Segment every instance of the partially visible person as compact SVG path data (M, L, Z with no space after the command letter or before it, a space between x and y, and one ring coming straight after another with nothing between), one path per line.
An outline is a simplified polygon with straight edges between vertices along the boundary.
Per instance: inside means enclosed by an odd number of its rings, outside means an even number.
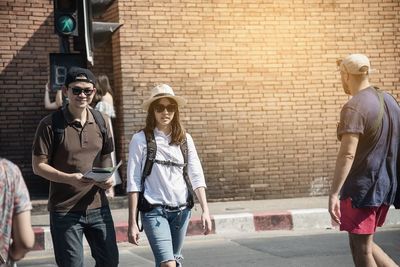
M96 90L96 94L93 101L95 104L94 109L99 111L108 116L109 120L110 129L114 143L115 148L115 140L113 128L111 119L114 119L116 116L113 99L113 92L108 79L107 75L103 74L97 75ZM112 177L114 182L113 183L114 186L120 184L121 184L121 179L118 170L117 170ZM115 191L113 186L106 191L107 196L111 198L115 196ZM112 162L113 166L116 166L117 162L115 149L111 154Z
M184 130L179 118L179 110L187 101L183 98L175 95L171 87L163 83L153 88L150 98L143 103L142 107L147 113L146 125L143 130L133 135L129 148L127 188L129 204L129 215L128 238L130 243L138 245L140 237L137 218L138 210L139 192L143 193L144 200L150 208L146 211L141 211L141 221L155 258L155 266L168 267L182 266L182 252L183 244L189 222L193 200L191 192L194 191L200 203L202 211L201 219L205 236L212 231L212 226L205 192L206 186L203 170L192 137ZM149 176L144 175L144 171L147 160L147 143L146 138L153 135L157 149ZM187 150L187 162L185 162L184 150ZM184 142L188 143L186 148L181 147ZM145 179L142 183L142 174Z
M0 204L1 208L0 213L0 255L8 265L0 263L0 267L7 266L12 266L12 263L21 260L29 250L33 249L34 243L34 233L31 224L31 210L32 208L27 188L19 168L11 162L5 159L0 157Z
M48 84L47 82L45 86L44 103L45 109L50 110L55 110L63 106L63 99L62 90L57 90L55 100L54 102L51 102L49 94L50 94L49 82Z
M341 142L329 196L329 211L332 219L340 225L340 230L348 232L350 248L355 266L360 267L367 267L382 266L391 267L398 266L373 240L376 229L384 224L389 207L393 204L400 209L400 199L395 196L399 193L397 178L400 174L398 169L400 130L400 109L396 100L388 93L378 90L370 84L369 77L371 66L367 56L360 54L352 54L338 62L344 92L352 97L342 108L336 135Z
M95 85L96 79L91 70L75 67L71 67L68 71L63 92L69 98L69 103L64 107L48 115L39 122L34 139L32 150L32 166L34 173L50 181L48 208L50 215L50 227L55 257L58 266L65 267L84 267L83 234L85 236L91 249L91 254L95 261L97 267L118 267L119 257L114 224L105 190L112 186L112 178L100 183L83 176L94 167L110 167L112 163L110 154L114 150L110 130L107 121L101 113L88 107L96 91Z

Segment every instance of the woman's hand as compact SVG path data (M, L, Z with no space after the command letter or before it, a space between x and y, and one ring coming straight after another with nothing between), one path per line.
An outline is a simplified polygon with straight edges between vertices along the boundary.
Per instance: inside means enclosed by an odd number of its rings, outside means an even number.
M203 211L201 216L202 226L204 231L203 234L206 235L210 234L212 231L212 222L208 211Z
M195 189L195 192L198 199L199 200L202 211L201 219L202 223L203 230L204 230L203 234L206 235L210 234L212 230L212 224L209 212L206 195L205 191L205 187L199 187Z
M136 223L131 223L133 224L129 224L128 229L128 242L130 243L138 246L139 244L140 237L140 233L138 227Z

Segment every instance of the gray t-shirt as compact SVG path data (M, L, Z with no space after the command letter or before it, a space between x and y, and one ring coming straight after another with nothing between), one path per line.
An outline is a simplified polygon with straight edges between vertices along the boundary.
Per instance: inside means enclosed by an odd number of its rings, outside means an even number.
M379 206L383 204L389 205L394 204L397 185L397 161L399 149L400 127L400 109L395 99L387 93L383 93L384 99L384 110L382 122L378 122L378 130L374 131L374 124L377 122L380 109L380 104L377 92L373 87L369 87L361 91L346 103L341 112L339 124L337 130L338 139L341 140L342 134L351 133L359 134L359 140L354 161L348 176L342 188L340 195L341 199L351 198L354 207Z

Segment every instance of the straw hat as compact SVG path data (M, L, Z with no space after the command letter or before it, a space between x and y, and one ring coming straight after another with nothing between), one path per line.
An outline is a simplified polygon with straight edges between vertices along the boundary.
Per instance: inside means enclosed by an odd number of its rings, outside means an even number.
M154 87L151 92L151 96L146 100L143 102L142 106L143 110L148 111L149 108L151 104L152 103L157 100L161 98L165 98L166 97L175 100L179 107L185 106L184 105L188 102L183 97L177 96L175 95L173 90L169 85L165 84L161 84Z

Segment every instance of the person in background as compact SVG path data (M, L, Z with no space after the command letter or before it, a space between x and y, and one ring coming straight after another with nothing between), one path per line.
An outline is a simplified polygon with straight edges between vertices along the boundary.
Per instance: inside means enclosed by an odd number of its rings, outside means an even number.
M182 266L182 249L191 213L189 186L193 189L200 203L202 211L201 219L203 224L204 234L210 234L212 227L205 191L206 185L203 170L192 137L184 130L179 118L179 110L187 101L183 98L175 95L171 87L163 83L153 88L150 98L143 103L142 107L147 113L146 125L143 130L133 135L129 148L129 152L127 176L127 188L129 204L129 216L128 239L131 244L139 245L139 231L137 223L138 204L139 192L144 191L143 196L152 207L150 211L141 213L141 221L155 258L156 266L169 267ZM150 174L146 178L142 189L141 180L147 153L146 135L154 133L157 148L155 160ZM186 166L184 163L184 157L180 146L186 139L187 143L188 157ZM187 185L184 178L184 170L185 166L190 181Z
M31 212L32 206L30 200L29 193L21 173L18 167L10 161L0 157L0 204L1 208L0 215L0 266L12 266L14 262L18 261L23 258L27 252L33 248L34 244L34 232L31 225Z
M67 105L42 119L37 128L32 147L32 167L34 173L50 181L48 208L50 215L50 227L55 257L58 266L65 267L84 267L84 259L83 236L84 234L91 249L91 255L95 259L97 267L117 267L119 262L119 256L113 219L105 191L112 186L112 179L100 182L85 178L84 174L96 167L110 167L112 163L110 154L114 150L110 130L107 121L103 118L107 132L103 133L98 121L95 116L103 116L100 112L92 110L89 106L96 91L95 84L97 80L90 70L72 66L68 71L63 92L68 97L69 101ZM64 127L61 138L55 138L60 131L58 127L54 132L53 119L62 123Z
M55 110L63 106L63 101L62 90L57 90L55 100L56 101L52 102L50 100L50 95L49 97L50 92L49 83L46 83L45 88L44 103L45 109L50 110Z
M341 143L337 159L333 180L330 191L328 208L332 219L340 225L340 230L348 232L350 247L355 267L367 267L382 266L391 267L398 266L373 240L376 228L383 225L390 205L394 204L396 208L400 208L399 190L397 181L399 174L398 166L399 154L400 124L400 109L396 100L388 93L378 90L369 83L369 76L371 69L370 62L367 56L360 54L352 54L338 62L344 92L353 97L342 107L337 132L337 136Z
M113 92L108 79L107 75L101 74L97 76L96 88L97 90L93 101L95 105L94 108L99 111L108 116L109 120L110 129L114 143L115 148L115 141L111 118L112 120L116 117L113 99ZM117 170L112 177L114 182L113 185L121 184L121 179L118 170ZM116 194L113 186L106 191L107 196L112 198ZM113 166L116 166L117 162L115 149L111 154Z

